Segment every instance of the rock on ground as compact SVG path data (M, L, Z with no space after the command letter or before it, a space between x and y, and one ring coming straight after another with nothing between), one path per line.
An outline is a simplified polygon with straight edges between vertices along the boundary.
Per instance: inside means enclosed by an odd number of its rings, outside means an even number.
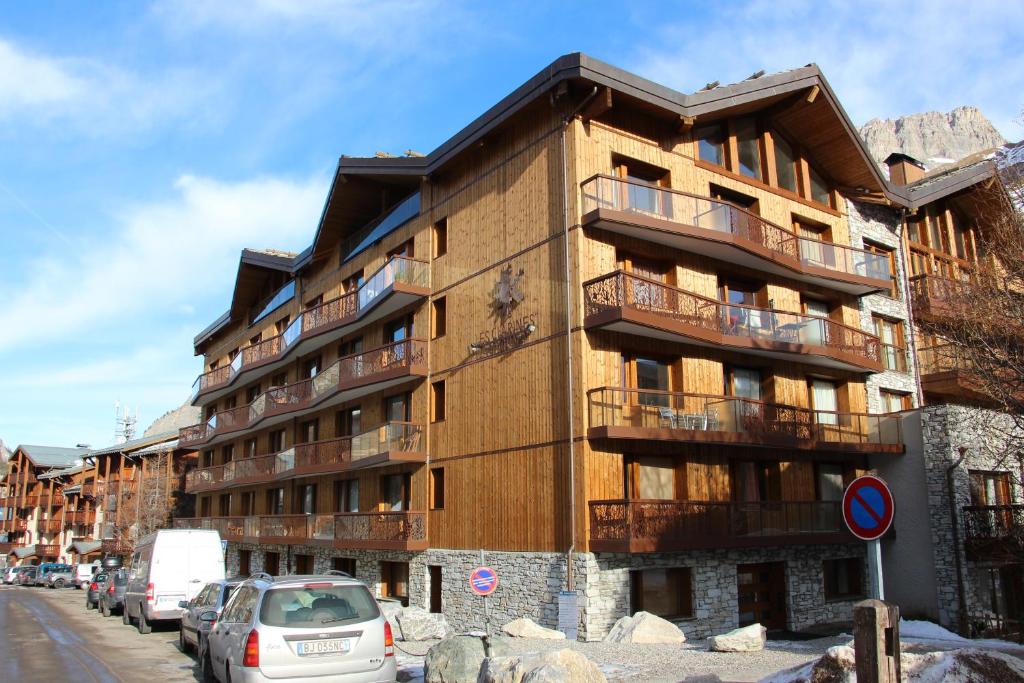
M565 634L559 631L543 627L537 624L528 618L525 617L514 620L506 624L502 629L505 634L512 637L525 638L534 638L556 640L565 640Z
M401 610L397 615L397 620L402 632L403 640L415 641L445 638L448 632L448 624L444 615L431 613L421 608L415 607L408 607Z
M475 683L486 655L483 640L475 636L456 636L442 640L428 650L424 664L424 683ZM504 656L510 654L511 650L501 637L489 639L489 648L491 656Z
M720 652L750 652L763 650L766 640L766 628L759 624L752 625L730 631L724 634L713 636L708 639L709 650Z
M506 656L493 656L484 660L476 683L569 683L606 683L607 679L597 665L575 650L563 649L557 651Z
M641 611L630 617L623 617L618 620L604 639L605 642L620 643L649 644L681 644L686 640L682 631L674 624L662 618L650 613Z

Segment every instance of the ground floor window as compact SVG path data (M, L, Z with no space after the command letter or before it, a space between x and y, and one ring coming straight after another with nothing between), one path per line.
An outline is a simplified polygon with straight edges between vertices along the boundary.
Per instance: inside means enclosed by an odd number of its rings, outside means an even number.
M408 606L409 602L408 586L409 582L409 563L395 562L381 562L380 566L381 572L381 596L400 600L403 606Z
M295 573L302 575L315 573L314 570L313 556L305 554L298 554L294 556L295 566Z
M356 577L356 561L354 558L336 557L332 559L332 569L344 572L353 577Z
M981 603L982 611L971 616L973 631L981 635L1007 637L1020 633L1020 625L1024 617L1024 565L1006 565L1005 566L981 568L971 573L975 578L975 593Z
M273 576L276 576L280 574L280 554L276 552L266 552L264 558L264 566L263 570Z
M640 611L645 611L666 618L683 618L692 617L692 573L689 567L656 569L631 571L631 610L633 614Z
M824 591L826 600L844 600L863 597L863 562L860 558L829 559L823 562Z
M244 576L249 576L251 573L250 565L251 561L251 550L238 550L239 566L239 575Z

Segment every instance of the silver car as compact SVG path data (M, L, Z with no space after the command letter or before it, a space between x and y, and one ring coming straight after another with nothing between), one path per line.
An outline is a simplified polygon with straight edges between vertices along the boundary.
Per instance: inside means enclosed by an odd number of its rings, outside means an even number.
M182 611L179 633L179 647L182 652L187 652L194 648L201 659L205 651L205 640L211 628L211 622L201 620L200 615L213 610L219 616L234 590L245 580L240 578L232 580L225 580L208 583L191 601L182 601L178 603Z
M395 681L397 673L391 629L366 585L347 576L323 575L272 577L266 574L246 580L237 588L219 617L211 610L199 616L205 621L216 621L211 630L202 662L204 678L228 683L277 682L370 683Z

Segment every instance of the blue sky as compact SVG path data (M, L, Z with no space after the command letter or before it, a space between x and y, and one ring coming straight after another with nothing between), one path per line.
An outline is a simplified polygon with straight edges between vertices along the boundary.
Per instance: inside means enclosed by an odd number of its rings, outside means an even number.
M362 2L260 0L249 3L181 0L93 3L0 1L0 437L9 443L105 444L113 440L113 402L138 406L142 426L184 401L201 364L191 351L191 338L226 308L241 247L302 249L312 236L338 155L430 150L559 55L579 50L686 92L712 81L735 82L760 69L777 70L818 62L855 122L970 104L981 107L1008 139L1021 139L1020 113L1024 103L1024 4L1004 2L809 2L671 3L573 2L556 3Z

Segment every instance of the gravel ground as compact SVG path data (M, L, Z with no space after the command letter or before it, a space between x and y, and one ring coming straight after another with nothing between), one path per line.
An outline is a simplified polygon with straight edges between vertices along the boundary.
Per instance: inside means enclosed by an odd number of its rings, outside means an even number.
M676 682L690 680L741 682L753 682L778 671L806 663L821 656L829 646L850 644L850 635L802 641L770 641L764 651L749 653L719 653L706 651L706 641L700 640L678 646L668 645L638 645L597 642L573 642L532 639L508 639L515 652L532 652L562 649L568 647L579 651L597 664L611 682L628 681ZM398 663L408 680L418 680L422 675L423 656L436 641L418 642L399 641Z

